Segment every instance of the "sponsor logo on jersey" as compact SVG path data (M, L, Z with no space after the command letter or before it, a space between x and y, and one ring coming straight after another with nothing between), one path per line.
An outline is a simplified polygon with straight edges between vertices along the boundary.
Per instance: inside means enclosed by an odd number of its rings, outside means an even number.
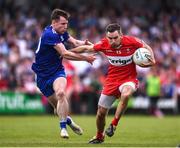
M132 55L128 56L107 56L108 59L110 63L111 64L115 66L124 66L129 64L132 63Z

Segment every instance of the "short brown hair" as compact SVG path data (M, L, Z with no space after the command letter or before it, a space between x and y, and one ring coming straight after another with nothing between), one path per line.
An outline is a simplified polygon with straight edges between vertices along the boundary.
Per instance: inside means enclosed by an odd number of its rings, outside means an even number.
M111 32L118 31L121 35L122 33L121 28L119 24L115 23L111 24L109 24L106 28L106 34L107 32Z
M71 15L67 12L63 10L59 9L54 9L51 14L51 20L55 20L59 19L60 15L61 16L67 19L68 20L70 16Z

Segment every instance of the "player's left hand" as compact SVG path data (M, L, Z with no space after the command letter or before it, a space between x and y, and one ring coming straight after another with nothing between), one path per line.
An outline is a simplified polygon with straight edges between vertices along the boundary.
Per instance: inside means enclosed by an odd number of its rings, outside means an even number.
M150 67L154 65L155 65L156 61L155 63L155 58L151 55L147 55L146 58L150 61L147 63L143 63L138 66L143 67Z
M151 55L147 56L146 57L153 66L156 62L155 63L155 58Z
M143 63L138 66L143 67L144 67L144 68L153 66L155 64L151 62L147 63Z

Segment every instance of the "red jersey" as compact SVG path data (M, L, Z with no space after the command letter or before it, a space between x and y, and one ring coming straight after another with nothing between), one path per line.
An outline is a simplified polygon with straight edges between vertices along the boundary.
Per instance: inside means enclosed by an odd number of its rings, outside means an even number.
M117 96L121 94L117 93L120 91L118 89L121 84L122 84L129 81L137 81L136 78L137 76L136 67L132 59L133 54L138 48L143 47L143 45L142 41L134 37L130 36L122 36L121 44L118 50L111 47L107 39L105 38L104 38L99 42L94 45L94 50L103 52L106 56L107 57L110 64L108 70L108 74L106 78L104 86L103 91L102 93L106 95L115 95Z

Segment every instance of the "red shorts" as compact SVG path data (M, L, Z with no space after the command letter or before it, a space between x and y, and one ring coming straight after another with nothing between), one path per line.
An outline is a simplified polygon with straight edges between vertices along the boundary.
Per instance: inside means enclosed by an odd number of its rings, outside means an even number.
M138 88L138 82L140 82L136 79L129 79L131 80L127 80L119 82L105 81L105 83L103 87L102 94L110 96L113 96L120 97L121 94L119 88L121 85L127 82L133 82L134 83L136 88Z

